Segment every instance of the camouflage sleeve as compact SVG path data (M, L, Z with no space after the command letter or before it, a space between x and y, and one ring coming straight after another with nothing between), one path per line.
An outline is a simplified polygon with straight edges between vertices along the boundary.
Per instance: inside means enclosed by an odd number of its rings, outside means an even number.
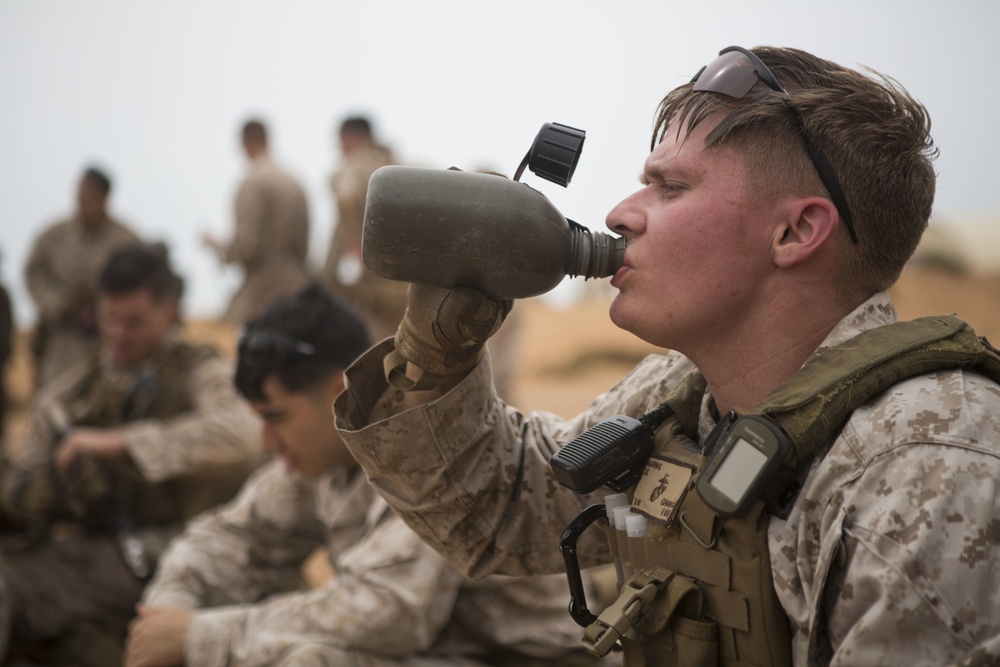
M602 500L601 490L589 498L580 496L559 485L552 477L549 460L556 449L599 420L618 414L640 415L658 402L671 378L669 360L653 356L607 394L598 398L587 411L568 422L546 412L524 415L500 401L493 389L488 361L480 364L457 386L437 401L403 412L399 393L386 387L382 359L393 343L389 340L369 351L348 370L348 387L335 403L336 421L349 448L368 473L375 487L408 523L463 573L476 579L492 572L517 575L561 572L564 565L556 544L562 531L588 504ZM610 559L602 530L586 531L578 549L583 566L603 564Z
M323 532L314 516L311 489L296 477L285 474L279 462L274 462L256 471L234 500L220 508L207 512L191 522L183 534L172 542L160 561L155 576L142 596L148 605L199 608L254 602L277 592L299 587L302 583L301 566L311 552L323 543Z
M848 508L833 522L842 521L841 554L834 558L823 596L833 665L883 664L889 655L893 664L996 664L1000 659L1000 597L996 584L1000 569L1000 460L995 454L958 447L930 444L903 446L871 465L845 496L842 507Z
M341 649L390 656L405 656L424 651L432 646L451 616L462 578L397 518L391 517L334 563L337 574L322 589L278 595L252 606L220 608L196 614L188 631L187 664L210 665L240 664L249 667L279 664L295 649L305 644L316 643Z
M55 482L52 458L57 436L44 416L44 412L37 406L32 409L30 431L14 457L6 463L0 476L0 508L4 517L16 526L27 527L45 522L55 510Z
M191 375L190 386L194 409L171 419L161 420L140 420L122 427L128 453L147 480L157 482L179 476L222 467L247 465L259 459L261 452L259 441L259 422L248 405L237 394L232 384L232 371L229 363L215 356L201 362Z
M233 263L245 266L256 264L271 250L269 246L273 239L268 233L269 217L269 202L264 185L259 178L252 174L239 188L235 202L235 211L234 234L224 252L224 260L228 263Z
M66 476L57 475L53 462L53 454L70 425L70 416L66 410L67 399L93 370L88 362L72 366L40 390L29 410L29 431L15 454L5 465L0 476L0 505L6 518L17 526L29 529L46 526L49 520L55 518L82 518L87 512L87 508L91 502L107 493L107 483L99 460L89 455L80 455Z

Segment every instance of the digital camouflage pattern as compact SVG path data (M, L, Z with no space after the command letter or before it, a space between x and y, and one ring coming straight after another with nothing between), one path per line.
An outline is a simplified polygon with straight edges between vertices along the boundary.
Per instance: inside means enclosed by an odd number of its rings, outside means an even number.
M25 526L61 519L85 521L98 510L93 503L110 491L129 507L136 525L164 524L182 520L231 496L260 459L257 418L232 388L232 366L206 347L192 345L173 336L149 360L130 370L118 368L106 354L95 355L71 368L39 395L31 409L30 433L0 478L0 505L8 518ZM80 469L65 480L56 475L51 459L63 433L74 426L119 428L126 440L127 459L108 466L82 456Z
M95 229L88 228L79 218L70 218L56 223L44 230L34 242L24 270L25 283L37 309L37 321L33 343L38 381L41 386L83 357L98 348L95 308L99 275L110 255L120 247L140 240L132 230L118 221L108 218L103 225Z
M509 664L531 665L529 656L553 658L561 665L577 650L577 628L564 612L569 594L562 576L519 580L495 576L474 584L467 582L387 508L368 483L363 472L340 470L311 482L286 471L279 460L259 470L232 503L198 518L170 547L144 597L146 604L197 609L188 632L187 664L203 667L308 664L343 665L484 665L483 657L507 646L517 660ZM322 588L306 589L301 574L303 561L318 547L327 548L335 574Z
M235 200L235 233L223 254L224 262L241 265L244 273L243 283L231 299L224 316L226 321L240 325L256 315L273 300L296 291L308 282L307 264L309 233L309 220L307 199L301 186L292 176L277 166L264 155L252 160L248 175L239 186Z
M1000 570L1000 387L973 371L947 370L907 379L855 410L824 456L815 461L787 522L772 516L769 531L770 558L777 594L793 626L793 659L797 665L974 665L1000 663L1000 601L995 583ZM637 417L654 407L693 366L682 355L652 356L575 419L565 421L545 412L525 416L497 401L489 383L489 364L482 364L449 393L433 403L402 413L400 395L386 387L381 363L391 341L367 353L348 373L349 387L334 406L344 438L375 484L413 526L454 564L470 574L555 572L563 566L554 539L584 506L600 499L579 497L553 482L547 460L560 445L599 421L618 413ZM887 294L880 292L835 326L819 351L865 331L897 320ZM600 530L581 542L581 560L594 565L610 558ZM698 431L703 439L715 424L710 391L703 400Z

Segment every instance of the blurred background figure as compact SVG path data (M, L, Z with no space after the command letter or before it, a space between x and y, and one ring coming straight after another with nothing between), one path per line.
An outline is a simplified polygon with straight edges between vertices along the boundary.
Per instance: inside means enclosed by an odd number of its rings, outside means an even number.
M255 315L276 298L296 291L308 283L307 257L308 253L309 221L307 200L302 187L294 177L273 162L269 153L267 130L262 122L254 119L246 122L242 129L242 146L248 160L248 172L238 189L235 200L235 227L232 238L227 244L204 233L201 238L204 245L214 251L223 263L240 265L244 274L243 283L231 299L223 317L228 322L240 325Z
M363 267L361 253L363 221L368 185L372 173L380 167L397 163L389 148L380 144L375 138L370 120L362 116L351 116L342 120L338 134L341 157L340 165L331 177L330 184L336 203L338 216L332 236L329 252L321 274L321 282L355 308L365 320L375 341L394 334L405 309L407 284L380 278Z
M72 217L58 222L45 229L35 240L26 265L24 275L27 288L36 305L37 317L32 342L36 387L40 387L76 360L97 350L98 342L95 309L98 274L112 252L123 245L140 240L129 227L109 216L107 206L112 185L108 175L94 167L88 167L78 183L76 196L77 208Z
M12 353L15 331L15 325L13 317L13 311L9 293L5 285L0 284L0 452L4 445L6 432L5 427L8 408L7 380L6 372Z
M0 636L0 659L18 657L42 664L94 666L121 665L126 623L168 540L180 532L188 518L231 497L261 460L256 417L238 397L231 381L233 367L208 346L187 341L179 334L179 302L184 282L170 269L165 246L134 244L115 251L100 274L97 313L100 347L53 378L38 394L32 406L30 431L0 476Z

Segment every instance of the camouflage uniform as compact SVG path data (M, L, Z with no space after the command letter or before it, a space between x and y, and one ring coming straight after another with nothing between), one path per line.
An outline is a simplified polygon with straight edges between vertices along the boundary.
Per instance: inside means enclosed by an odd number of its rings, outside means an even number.
M505 647L504 655L515 664L532 664L528 656L566 659L577 642L577 629L564 612L569 593L561 576L517 580L498 576L470 585L402 522L374 492L361 470L340 469L311 482L287 471L278 460L259 470L231 504L200 517L171 545L144 597L147 604L198 609L188 630L186 664L199 666L312 664L365 666L388 665L483 665L482 657ZM322 589L303 587L301 565L316 547L326 547L336 574Z
M121 635L141 592L142 578L148 575L169 539L179 532L185 520L230 498L260 459L257 419L233 390L231 368L210 349L170 338L151 358L130 372L115 367L111 360L96 354L55 379L39 396L31 412L31 432L0 480L0 504L9 521L25 528L24 534L3 536L8 553L0 555L0 655L13 622L18 635L31 639L59 636L81 619L97 623L104 629ZM62 433L71 426L120 427L129 456L104 463L83 454L66 478L58 476L51 462Z
M244 270L244 282L233 296L224 315L226 321L239 325L256 315L274 299L297 291L308 282L307 260L309 233L308 205L304 191L292 176L278 167L266 157L259 157L251 163L249 173L238 189L235 201L235 233L223 254L224 262L239 264Z
M778 597L792 624L794 662L798 665L903 664L907 665L996 664L1000 661L1000 603L995 583L1000 570L1000 387L976 373L958 368L906 379L854 411L824 455L815 460L787 522L772 516L769 531L770 560ZM596 499L577 496L553 483L547 459L562 444L604 418L623 413L636 417L652 409L693 366L680 354L650 357L581 415L566 422L546 413L524 416L494 400L487 365L482 364L449 393L434 403L399 414L400 396L386 388L381 363L389 342L369 352L349 372L349 387L334 407L346 441L375 483L433 546L470 574L552 572L562 565L552 540L583 507ZM897 319L887 294L880 292L834 327L818 351ZM606 562L609 556L600 530L591 530L579 556L584 563ZM702 402L699 431L703 439L716 423L710 390Z
M35 240L25 268L25 279L28 290L36 305L37 313L34 347L38 384L42 385L81 358L95 351L98 346L95 311L98 278L105 263L114 250L140 239L129 228L110 218L97 229L88 228L81 219L72 218L52 225Z
M369 146L345 158L341 167L331 178L331 188L338 207L338 220L332 236L329 252L321 274L321 280L326 287L346 300L364 317L374 340L394 334L405 310L407 284L382 278L361 267L359 276L354 283L342 279L339 272L345 269L341 264L355 259L361 262L362 233L368 185L371 176L378 168L395 163L393 156L385 147Z

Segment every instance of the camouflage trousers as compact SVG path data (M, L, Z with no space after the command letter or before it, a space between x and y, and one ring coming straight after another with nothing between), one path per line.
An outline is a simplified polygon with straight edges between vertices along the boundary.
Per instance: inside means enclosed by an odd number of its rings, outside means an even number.
M119 648L123 645L127 624L133 616L144 585L124 564L113 540L109 538L81 536L42 542L24 549L0 551L0 657L11 648L24 648L30 653L51 649L63 653L61 659L70 658L76 664L96 664L89 654L96 641L79 641L81 626L88 628L87 634L105 643L110 639ZM79 655L65 656L66 646ZM69 642L53 643L49 640L72 638ZM0 538L0 549L5 541Z

